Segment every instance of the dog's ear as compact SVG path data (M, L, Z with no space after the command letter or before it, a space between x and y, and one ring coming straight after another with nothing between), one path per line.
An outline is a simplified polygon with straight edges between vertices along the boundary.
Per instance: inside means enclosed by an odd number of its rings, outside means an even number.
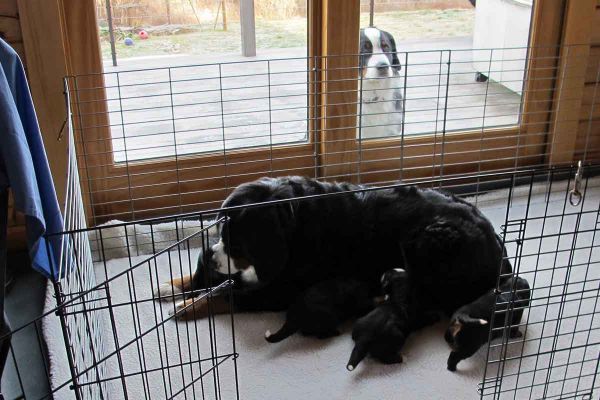
M447 332L454 341L455 337L459 334L463 327L463 323L458 319L457 319L453 321L452 322L447 331ZM446 338L447 340L448 342L448 338Z
M392 63L392 67L394 71L398 72L400 71L402 66L399 60L397 52L397 48L396 43L394 38L389 32L385 31L381 31L382 34L386 35L386 36L390 42L391 46Z

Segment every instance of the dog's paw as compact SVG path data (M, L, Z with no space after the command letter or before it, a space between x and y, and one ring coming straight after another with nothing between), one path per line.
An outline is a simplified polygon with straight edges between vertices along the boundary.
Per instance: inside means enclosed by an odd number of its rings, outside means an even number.
M179 296L182 292L180 287L172 283L172 281L164 282L157 287L154 292L154 296L155 298L163 301L167 300L171 300L175 296Z
M206 298L191 298L193 299L188 299L175 303L174 308L169 308L169 316L173 316L179 320L190 320L202 318L207 317L209 313L209 309L208 307Z
M185 301L181 301L176 303L175 302L174 308L169 307L168 314L171 318L171 316L175 316L175 318L179 318L185 311L186 303Z

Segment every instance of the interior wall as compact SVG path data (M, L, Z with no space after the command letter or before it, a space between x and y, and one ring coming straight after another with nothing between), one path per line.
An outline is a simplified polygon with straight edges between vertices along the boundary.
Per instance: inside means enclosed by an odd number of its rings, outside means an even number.
M26 59L19 17L18 10L17 0L2 0L0 3L0 37L9 43L17 52L26 66ZM11 196L9 200L8 222L9 228L8 241L9 239L9 248L19 248L24 246L20 239L24 237L24 220L23 216L15 214Z
M0 37L9 43L17 52L25 63L25 53L19 17L18 11L17 0L2 0L0 3Z
M67 158L67 139L57 140L66 117L66 110L64 97L63 78L67 73L63 35L60 24L62 3L58 0L0 0L0 36L14 48L24 63L48 159L60 206L64 204ZM25 248L24 218L13 211L9 205L9 221L8 242L9 248Z
M576 160L585 158L586 161L600 161L600 49L600 0L597 0L597 3L593 19L589 57L585 74L585 83L579 121L579 127L577 133L577 143ZM585 150L587 146L587 153Z

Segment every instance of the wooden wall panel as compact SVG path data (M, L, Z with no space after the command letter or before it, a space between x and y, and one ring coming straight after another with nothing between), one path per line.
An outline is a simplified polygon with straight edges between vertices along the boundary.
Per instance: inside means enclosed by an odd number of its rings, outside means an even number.
M574 161L582 159L591 162L600 162L600 85L599 81L600 67L600 0L598 0L595 12L591 35L591 45L585 75L585 86L583 92L576 142L576 149Z
M524 105L523 116L520 132L523 136L521 142L522 148L518 149L517 162L519 166L538 165L546 161L546 146L552 118L554 90L556 83L560 49L556 46L561 40L567 0L557 0L552 2L537 2L532 14L531 41L534 45L531 49L527 69L528 73L523 101Z
M577 138L577 145L576 160L583 159L587 161L593 161L597 162L600 161L600 120L589 120L585 121L582 121L579 126Z
M581 121L586 121L590 118L595 119L600 119L600 88L598 84L594 83L587 83L584 89L580 118Z
M18 53L24 59L24 53L22 36L17 5L17 0L2 0L0 3L0 37L9 43Z
M592 83L596 81L599 77L600 65L600 45L590 47L590 52L585 78L586 83ZM598 27L594 27L594 30L600 30L600 26Z
M358 0L324 0L322 3L324 28L322 32L322 55L326 64L322 77L322 121L321 128L322 132L320 145L322 155L321 160L323 165L321 175L325 177L332 177L336 180L354 180L356 176L356 161L358 157L358 151L356 138L357 114L357 85L359 60L357 56L348 56L356 53L359 46L359 39L360 9Z
M24 46L28 63L28 79L41 131L60 206L62 207L65 196L65 185L67 169L67 139L58 140L58 136L66 117L63 78L67 73L64 58L64 51L61 28L55 24L59 17L59 10L57 1L41 0L17 0Z
M17 4L17 0L0 0L0 38L4 39L8 44L12 46L22 59L24 63L26 62ZM9 193L8 228L8 249L20 249L25 247L24 217L16 213L14 209L12 196Z
M597 6L593 17L593 23L595 27L595 28L592 33L592 39L591 43L594 44L600 44L600 6Z
M7 41L15 50L19 55L25 64L26 59L22 35L17 4L17 0L0 0L0 37Z
M554 113L548 142L549 164L556 165L572 163L577 150L577 139L584 87L590 49L590 39L596 29L595 20L596 0L568 0L566 11L566 19L563 27L562 44L559 61L558 77L554 97Z

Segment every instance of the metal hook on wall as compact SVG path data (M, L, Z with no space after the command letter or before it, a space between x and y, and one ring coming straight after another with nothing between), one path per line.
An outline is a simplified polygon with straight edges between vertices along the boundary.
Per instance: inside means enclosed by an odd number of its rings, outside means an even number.
M66 115L57 136L57 141L61 141L64 135L65 129L67 128L70 121L70 96L68 82L66 76L63 80L64 91L63 92L65 100L65 105ZM70 125L69 128L70 130Z
M569 193L569 201L572 206L578 206L581 202L582 199L581 186L583 170L582 162L581 159L578 163L577 171L574 178L574 185L573 189Z

